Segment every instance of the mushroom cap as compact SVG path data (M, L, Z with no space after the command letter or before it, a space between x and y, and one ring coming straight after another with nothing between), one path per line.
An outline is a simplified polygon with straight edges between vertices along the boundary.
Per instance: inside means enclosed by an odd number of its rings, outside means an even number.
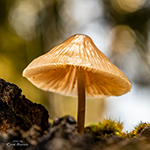
M85 35L79 34L75 34L77 35L72 36L62 43L52 49L47 53L35 59L25 68L23 72L23 76L25 77L32 83L39 88L48 91L56 92L62 94L70 96L77 96L77 69L83 69L85 73L85 85L86 97L89 98L95 97L97 98L103 96L119 96L126 93L130 91L131 87L131 84L127 77L114 65L110 62L108 58L96 47L91 38Z

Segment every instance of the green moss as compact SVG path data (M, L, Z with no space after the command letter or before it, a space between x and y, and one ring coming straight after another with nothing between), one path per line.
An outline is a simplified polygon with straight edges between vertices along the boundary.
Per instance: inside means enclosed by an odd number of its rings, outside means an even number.
M141 122L136 126L135 126L134 130L129 133L126 133L125 136L127 139L134 138L136 138L139 133L140 135L140 133L145 127L150 125L150 123L145 123Z
M114 135L117 135L122 136L123 132L122 133L123 125L124 124L119 121L118 122L111 119L104 119L103 122L99 122L97 125L95 124L90 125L85 128L85 132L92 133L97 140L101 138L102 137L110 137Z
M134 129L134 130L128 133L129 132L123 132L123 124L122 122L113 120L109 118L110 119L104 119L103 122L99 122L98 124L92 124L86 127L85 129L85 133L91 133L94 137L96 141L97 141L104 137L110 137L114 135L117 135L123 138L129 139L132 138L136 138L139 133L147 126L150 125L150 123L146 123L140 122Z

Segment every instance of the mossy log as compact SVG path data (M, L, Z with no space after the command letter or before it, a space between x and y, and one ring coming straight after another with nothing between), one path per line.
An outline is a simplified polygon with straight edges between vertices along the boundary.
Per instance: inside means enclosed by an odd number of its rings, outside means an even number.
M57 117L55 118L52 126L48 121L48 112L43 106L39 104L33 103L29 100L23 95L21 95L22 90L16 85L5 81L2 79L0 79L0 150L36 150L42 149L43 150L54 150L58 149L65 150L109 150L107 149L116 150L130 150L128 149L137 150L150 150L150 124L142 123L135 128L131 133L122 133L122 123L110 120L106 120L102 122L97 125L91 125L84 129L84 133L80 135L77 131L77 123L72 116Z

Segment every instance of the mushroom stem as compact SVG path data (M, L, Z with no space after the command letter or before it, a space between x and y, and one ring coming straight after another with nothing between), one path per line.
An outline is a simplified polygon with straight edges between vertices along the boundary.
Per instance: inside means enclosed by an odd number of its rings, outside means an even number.
M80 69L78 69L77 73L77 77L78 93L78 118L77 116L78 124L78 131L79 133L83 133L84 132L84 128L85 114L85 75L84 70Z

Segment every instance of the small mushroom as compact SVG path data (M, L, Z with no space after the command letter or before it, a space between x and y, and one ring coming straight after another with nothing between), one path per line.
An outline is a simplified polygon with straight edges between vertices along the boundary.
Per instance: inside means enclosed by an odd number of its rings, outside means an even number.
M52 49L47 53L35 59L25 68L23 72L23 76L25 77L32 83L39 88L48 91L56 92L62 94L70 96L78 96L78 132L81 133L84 131L85 109L85 97L90 98L94 97L97 98L105 96L119 96L126 93L130 91L131 87L131 84L127 77L114 65L110 62L108 58L96 47L91 38L85 35L80 34L76 34L57 46Z

